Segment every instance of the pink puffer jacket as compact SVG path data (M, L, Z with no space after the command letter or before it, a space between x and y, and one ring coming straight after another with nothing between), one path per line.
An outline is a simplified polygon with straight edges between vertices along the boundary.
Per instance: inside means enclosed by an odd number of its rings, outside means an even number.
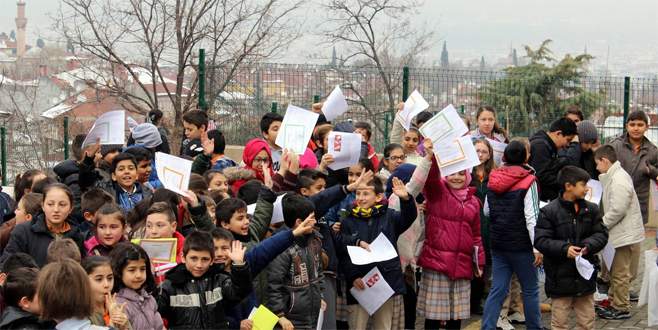
M424 190L424 195L427 201L425 239L418 263L421 267L442 273L452 279L473 279L473 255L476 245L478 249L478 265L482 271L485 261L485 257L480 232L480 202L474 194L475 189L471 187L464 202L459 199L451 192L445 180L441 177L436 161L433 161Z

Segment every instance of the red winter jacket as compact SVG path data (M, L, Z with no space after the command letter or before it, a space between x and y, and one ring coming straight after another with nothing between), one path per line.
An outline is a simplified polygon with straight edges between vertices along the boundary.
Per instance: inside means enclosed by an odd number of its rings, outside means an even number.
M473 259L474 247L478 246L478 265L482 271L485 261L485 256L480 233L480 201L474 194L475 188L469 187L468 198L463 202L456 198L452 193L446 181L441 177L436 161L433 160L424 191L424 195L427 201L427 208L425 224L425 232L426 236L418 263L421 267L442 273L452 279L472 279L474 273L473 266Z

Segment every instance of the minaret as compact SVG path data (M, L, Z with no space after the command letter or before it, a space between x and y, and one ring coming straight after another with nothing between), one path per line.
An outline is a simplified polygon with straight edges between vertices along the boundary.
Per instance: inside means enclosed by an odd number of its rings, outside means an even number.
M449 66L449 57L447 49L447 45L445 41L444 41L440 59L440 67L443 68L448 68Z
M17 16L15 20L17 29L16 46L16 56L19 58L23 56L26 50L26 28L27 20L25 16L25 0L18 0L17 5Z

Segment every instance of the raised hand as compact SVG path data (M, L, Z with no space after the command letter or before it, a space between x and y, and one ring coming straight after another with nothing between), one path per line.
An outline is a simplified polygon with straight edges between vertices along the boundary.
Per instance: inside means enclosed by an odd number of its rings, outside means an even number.
M282 154L280 161L280 167L278 172L281 176L285 176L289 169L290 155L288 149L283 149Z
M315 213L311 213L302 223L293 230L293 236L298 237L312 233L315 225L316 224L316 220L314 214Z
M430 161L431 161L433 156L434 156L433 147L433 143L430 138L425 138L423 142L423 144L425 152L425 158Z
M372 171L367 171L363 169L359 177L351 184L347 185L347 190L351 192L356 191L357 188L361 185L369 183L373 178L374 175Z
M106 302L105 302L110 318L110 325L115 326L120 329L127 329L128 322L128 318L124 311L126 303L118 304L116 302L116 294L111 295L106 293Z
M209 139L208 136L207 131L205 131L201 134L200 141L203 148L203 153L207 156L212 156L214 152L214 139Z
M97 155L96 154L100 152L101 146L100 142L100 138L98 138L95 144L86 146L86 147L84 150L85 156L88 157L93 158Z
M264 184L270 189L272 189L273 185L273 183L272 176L269 169L269 164L263 164L263 168Z
M325 102L318 102L320 103L316 103L312 104L312 106L311 110L316 113L321 113L322 107L324 103Z
M190 207L195 207L199 205L199 201L197 196L193 191L189 190L187 190L183 196L183 198L187 203Z
M324 172L327 168L327 167L333 163L334 163L334 156L328 153L322 156L321 161L319 166L319 170Z
M365 285L362 279L363 278L358 278L353 281L353 286L359 290L363 290L365 289Z
M398 112L401 112L404 108L404 104L406 103L402 102L399 102L396 107Z
M299 159L299 155L298 155L292 151L289 151L290 163L288 170L292 173L296 175L299 173L300 166Z
M399 178L395 177L393 177L392 182L393 186L392 189L393 193L403 200L407 200L409 199L409 195L405 185Z
M360 247L370 252L371 251L369 243L368 243L364 241L360 241L359 243L359 247Z
M232 261L234 263L239 264L243 264L244 262L244 257L246 249L239 240L234 240L231 244L231 250L228 254L228 256Z

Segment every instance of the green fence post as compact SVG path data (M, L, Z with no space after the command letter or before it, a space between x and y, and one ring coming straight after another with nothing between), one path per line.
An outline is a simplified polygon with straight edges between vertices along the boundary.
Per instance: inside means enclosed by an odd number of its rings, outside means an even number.
M460 111L463 116L465 113L465 105L462 104L460 107Z
M626 122L629 114L630 100L630 77L626 76L624 79L624 85L623 106L623 130L625 133L626 129Z
M314 105L315 103L319 103L320 101L320 95L314 95L313 100Z
M0 152L2 172L2 185L5 186L7 185L7 159L6 136L6 129L4 126L0 127L0 145L1 143Z
M67 160L69 159L69 117L65 116L63 120L64 138L64 159Z
M271 107L271 112L273 113L277 113L278 109L278 103L276 102L272 102Z
M208 105L205 98L206 76L205 51L205 49L200 49L199 52L198 75L198 108L204 111L208 111Z
M402 89L402 98L403 102L407 100L407 98L409 95L409 67L404 65L403 70L403 79L402 84L403 82Z

